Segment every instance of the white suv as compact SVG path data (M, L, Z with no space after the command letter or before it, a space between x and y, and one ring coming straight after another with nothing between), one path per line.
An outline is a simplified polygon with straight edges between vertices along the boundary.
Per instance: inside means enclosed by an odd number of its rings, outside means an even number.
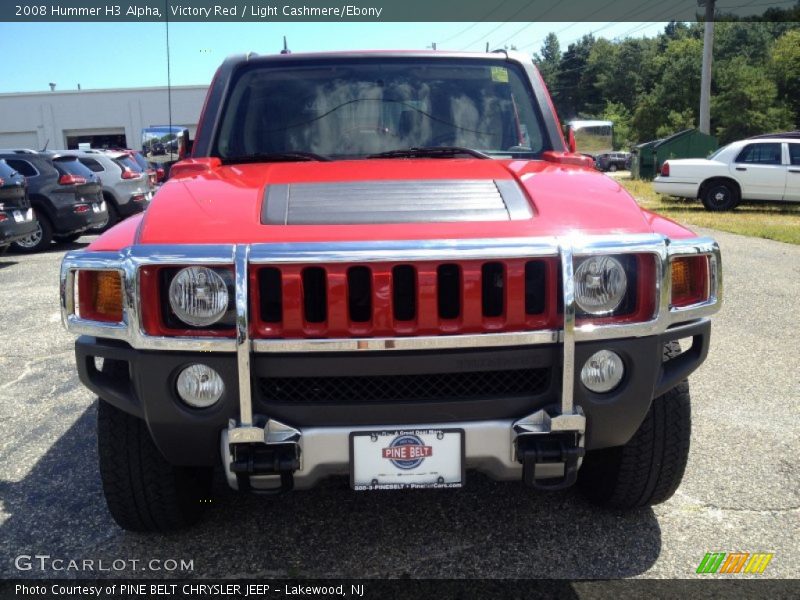
M800 134L792 133L779 136L762 136L734 142L718 150L705 159L688 159L668 160L662 166L660 175L654 181L655 192L667 195L690 198L699 198L708 210L720 211L734 209L741 200L752 201L789 201L800 202Z

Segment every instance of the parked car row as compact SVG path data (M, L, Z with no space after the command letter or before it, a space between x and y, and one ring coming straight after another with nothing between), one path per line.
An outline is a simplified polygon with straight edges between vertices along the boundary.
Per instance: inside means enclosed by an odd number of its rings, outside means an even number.
M662 166L660 175L654 180L654 190L660 194L701 200L706 209L714 211L732 210L742 201L781 201L800 202L800 134L790 133L779 136L761 136L734 142L718 150L705 159L688 159L668 160Z
M155 188L155 177L140 166L131 151L84 150L44 151L39 152L25 149L0 149L0 175L0 252L5 251L9 245L18 252L35 252L47 249L52 242L71 242L90 230L99 231L129 216L144 210L152 198Z

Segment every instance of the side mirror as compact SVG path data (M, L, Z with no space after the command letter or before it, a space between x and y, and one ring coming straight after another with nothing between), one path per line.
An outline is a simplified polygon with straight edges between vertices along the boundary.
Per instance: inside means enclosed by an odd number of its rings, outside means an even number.
M149 162L162 169L167 178L170 166L174 163L189 157L191 150L191 143L189 139L189 132L187 128L180 126L155 126L142 129L142 154Z

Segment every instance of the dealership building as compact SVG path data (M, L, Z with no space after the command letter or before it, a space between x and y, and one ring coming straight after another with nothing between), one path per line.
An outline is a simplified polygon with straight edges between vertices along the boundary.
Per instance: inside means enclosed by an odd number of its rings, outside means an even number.
M79 143L90 143L94 148L115 147L140 148L142 128L170 124L169 107L171 99L172 124L187 127L193 139L208 86L173 86L169 95L167 87L151 87L120 89L10 93L0 94L0 149L26 148L41 149L47 144L48 149L77 149Z

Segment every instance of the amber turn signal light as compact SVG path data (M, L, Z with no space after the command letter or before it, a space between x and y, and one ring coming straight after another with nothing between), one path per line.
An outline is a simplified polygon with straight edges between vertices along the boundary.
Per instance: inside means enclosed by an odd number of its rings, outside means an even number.
M121 275L118 271L110 270L101 271L79 271L78 278L79 316L84 319L108 322L122 322L123 300Z
M705 301L709 298L708 279L709 260L707 256L677 257L672 262L672 306L680 307L687 306Z

